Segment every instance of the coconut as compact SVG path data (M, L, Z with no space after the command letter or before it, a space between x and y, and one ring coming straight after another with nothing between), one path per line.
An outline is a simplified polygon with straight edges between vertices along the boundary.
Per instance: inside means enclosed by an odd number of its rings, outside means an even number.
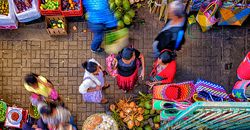
M114 104L111 104L110 106L110 110L113 111L115 111L116 107Z
M128 105L132 108L136 107L136 103L134 102L132 102Z
M135 15L135 11L132 9L131 9L126 13L131 16L132 19Z
M129 0L130 4L134 4L135 1L133 0Z
M129 25L130 25L132 20L130 16L130 15L125 14L123 18L123 20L124 24Z
M142 121L144 119L143 116L144 115L140 115L135 119L138 121Z
M123 6L124 10L128 11L130 8L130 4L128 0L123 0Z
M140 126L140 122L136 120L135 121L135 126L138 126L136 127Z
M119 115L121 118L125 118L126 116L123 111L120 111Z
M119 29L124 28L124 24L122 20L119 20L117 24L117 25Z
M115 0L115 4L118 6L121 6L122 4L122 0Z
M134 125L134 121L130 120L129 120L127 124L128 128L131 129L133 128L135 124Z
M157 129L161 128L159 127L161 126L157 123L153 125L155 126L154 127Z
M114 11L115 11L116 7L116 4L114 2L109 4L111 10Z
M151 103L149 102L151 101L146 101L144 105L146 106L143 106L147 109L151 109L152 107Z
M119 11L115 11L114 16L119 20L122 16L121 12Z

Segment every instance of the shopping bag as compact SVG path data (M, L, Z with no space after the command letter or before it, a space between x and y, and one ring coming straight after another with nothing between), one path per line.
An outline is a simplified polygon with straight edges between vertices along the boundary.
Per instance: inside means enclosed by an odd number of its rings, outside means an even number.
M15 8L14 9L15 14L19 22L29 22L33 20L37 19L41 17L41 15L38 8L38 1L36 0L32 0L32 4L31 2L32 7L29 9L23 12L19 13L18 14L18 10L15 4L14 5Z
M203 2L203 4L200 9L196 17L196 20L199 24L201 26L202 32L204 32L208 30L218 21L216 17L215 18L215 13L216 13L221 4L221 1L219 0L214 0L216 1L212 1L207 7Z
M112 54L110 55L106 58L107 71L112 77L116 77L118 72L117 73L117 69L114 69L113 60L114 62L115 56L116 55Z
M191 7L190 11L199 11L199 10L201 6L204 1L205 0L192 0Z
M249 101L250 97L250 93L249 90L250 84L250 80L240 80L242 81L238 81L236 82L234 87L233 88L232 93L234 97L241 99L248 99Z
M248 53L244 59L240 64L237 70L237 74L238 78L242 80L242 79L246 80L250 80L250 52L248 52Z
M129 32L127 28L122 28L124 29L121 29L113 31L109 31L105 33L104 42L102 45L103 45L103 49L104 48L106 53L111 54L118 54L118 52L119 52L129 44Z
M245 20L246 20L250 13L250 8L247 8L246 5L247 7L246 2L246 0L243 0L242 5L245 5L245 7L239 7L236 6L236 4L231 8L224 7L220 8L219 12L220 18L220 22L219 20L218 25L232 25L241 26Z

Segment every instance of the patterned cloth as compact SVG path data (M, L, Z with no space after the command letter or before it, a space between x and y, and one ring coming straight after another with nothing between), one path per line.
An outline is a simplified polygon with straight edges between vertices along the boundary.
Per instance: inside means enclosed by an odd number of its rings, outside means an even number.
M244 9L237 7L235 8L220 8L219 13L221 17L220 21L219 21L218 25L234 25L241 26L245 20L246 20L250 13L250 8L246 8Z
M187 81L189 82L177 83L169 84L157 86L154 86L153 91L153 99L163 100L172 101L186 101L190 99L193 95L195 90L194 87L194 85L192 81Z
M197 93L198 92L199 92L203 91L208 93L214 96L216 96L224 99L228 99L229 97L224 88L224 87L211 82L203 80L198 80L195 85Z

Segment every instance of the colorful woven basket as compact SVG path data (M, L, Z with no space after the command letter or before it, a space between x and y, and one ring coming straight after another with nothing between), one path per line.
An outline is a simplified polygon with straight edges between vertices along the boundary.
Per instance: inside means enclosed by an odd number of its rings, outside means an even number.
M250 97L250 93L248 89L250 89L247 87L250 87L250 80L241 80L243 81L238 81L236 82L234 87L232 91L233 96L240 99L248 99L249 101Z
M154 86L153 91L153 98L155 99L171 101L186 101L190 99L193 95L195 91L194 85L192 80L187 82L177 83L162 85L158 86Z
M227 93L226 92L226 91L223 86L218 85L214 83L204 80L199 79L196 83L195 86L197 93L202 92L200 91L204 91L210 94L224 99L228 99L229 97Z

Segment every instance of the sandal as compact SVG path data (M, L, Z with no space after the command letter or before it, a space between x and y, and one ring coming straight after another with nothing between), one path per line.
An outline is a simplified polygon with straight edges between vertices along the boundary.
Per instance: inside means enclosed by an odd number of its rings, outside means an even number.
M105 98L101 100L101 104L105 104L108 103L108 99Z

